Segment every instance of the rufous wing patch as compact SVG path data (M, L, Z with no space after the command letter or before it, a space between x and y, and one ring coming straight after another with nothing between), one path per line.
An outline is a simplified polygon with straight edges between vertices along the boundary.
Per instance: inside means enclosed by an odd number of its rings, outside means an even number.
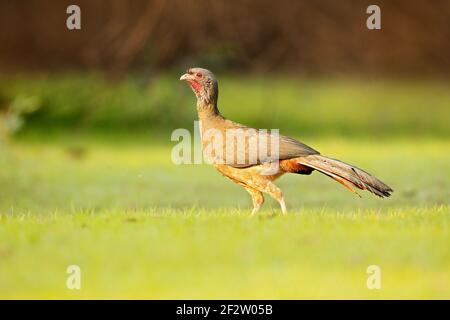
M297 160L293 159L286 159L288 160L284 160L280 161L280 167L285 171L291 173L305 174L307 175L311 173L314 169L298 163L298 158Z

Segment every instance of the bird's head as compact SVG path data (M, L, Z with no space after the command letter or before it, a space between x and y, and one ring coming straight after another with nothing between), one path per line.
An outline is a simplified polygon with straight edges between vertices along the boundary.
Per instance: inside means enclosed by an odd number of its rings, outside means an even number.
M196 96L199 103L208 104L216 104L218 97L218 84L216 79L213 73L207 69L199 68L190 68L180 77L180 81L181 80L187 81L190 86L194 92Z

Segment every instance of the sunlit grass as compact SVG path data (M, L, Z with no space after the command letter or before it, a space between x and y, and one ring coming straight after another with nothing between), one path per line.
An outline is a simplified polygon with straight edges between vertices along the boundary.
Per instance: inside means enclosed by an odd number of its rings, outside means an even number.
M273 212L265 211L257 218L249 218L245 213L227 209L207 210L185 210L169 209L80 211L52 213L45 217L15 216L2 216L2 230L1 297L52 298L311 298L448 298L449 281L448 277L449 257L447 245L450 238L448 232L448 207L431 207L426 209L369 210L358 213L311 209L291 212L287 217L273 216ZM65 289L66 267L72 264L80 265L82 272L82 288L79 292ZM380 266L383 280L381 290L368 290L366 286L366 268L374 264Z
M253 218L249 217L251 203L248 194L240 187L223 178L211 166L199 165L174 166L170 160L170 145L140 142L103 143L90 139L41 143L21 141L2 149L0 180L0 298L306 298L450 298L449 202L450 196L450 165L449 142L444 139L400 139L377 141L366 139L314 138L306 142L324 153L357 165L378 176L395 189L392 198L380 199L366 193L359 199L327 177L315 173L310 176L289 175L277 182L285 192L289 214L283 218L275 202L269 200L261 214ZM82 289L74 292L66 288L66 267L72 264L80 265L82 272ZM382 269L382 290L368 290L366 268L374 264Z

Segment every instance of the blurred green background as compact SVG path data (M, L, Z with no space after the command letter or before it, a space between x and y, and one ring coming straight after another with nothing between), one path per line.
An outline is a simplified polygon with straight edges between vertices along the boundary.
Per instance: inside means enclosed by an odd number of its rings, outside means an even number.
M0 1L0 291L1 298L450 298L449 206L450 191L450 6L448 1L380 1L382 30L367 30L366 25L368 1L242 1L238 6L232 1L48 1ZM220 176L211 166L174 165L171 160L171 132L178 127L192 131L196 119L195 96L178 78L190 66L203 66L215 72L220 85L219 107L225 117L258 128L276 128L328 155L362 167L392 186L395 191L391 198L382 200L365 193L360 200L323 175L285 176L278 183L285 193L289 215L280 218L277 205L269 199L259 217L249 219L251 202L246 192ZM373 264L381 266L384 284L381 290L366 289L366 267ZM67 265L81 265L83 289L72 291L65 286ZM82 30L66 29L66 7L71 4L80 5Z

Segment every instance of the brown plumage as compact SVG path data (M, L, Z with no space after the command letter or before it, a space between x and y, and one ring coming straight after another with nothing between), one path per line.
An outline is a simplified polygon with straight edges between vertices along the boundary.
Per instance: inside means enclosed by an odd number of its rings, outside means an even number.
M393 190L381 181L363 170L338 160L326 157L310 147L290 137L274 134L265 130L251 128L224 118L220 113L217 107L218 93L218 84L214 75L208 70L200 68L190 68L180 79L189 83L197 98L197 109L200 122L203 152L206 159L215 166L219 172L236 183L242 185L251 195L253 202L253 214L259 210L264 201L263 193L267 193L279 202L283 213L286 213L286 207L282 192L272 181L286 173L294 173L307 175L316 170L334 179L356 194L355 188L368 191L380 197L388 197ZM228 139L230 133L232 138Z

